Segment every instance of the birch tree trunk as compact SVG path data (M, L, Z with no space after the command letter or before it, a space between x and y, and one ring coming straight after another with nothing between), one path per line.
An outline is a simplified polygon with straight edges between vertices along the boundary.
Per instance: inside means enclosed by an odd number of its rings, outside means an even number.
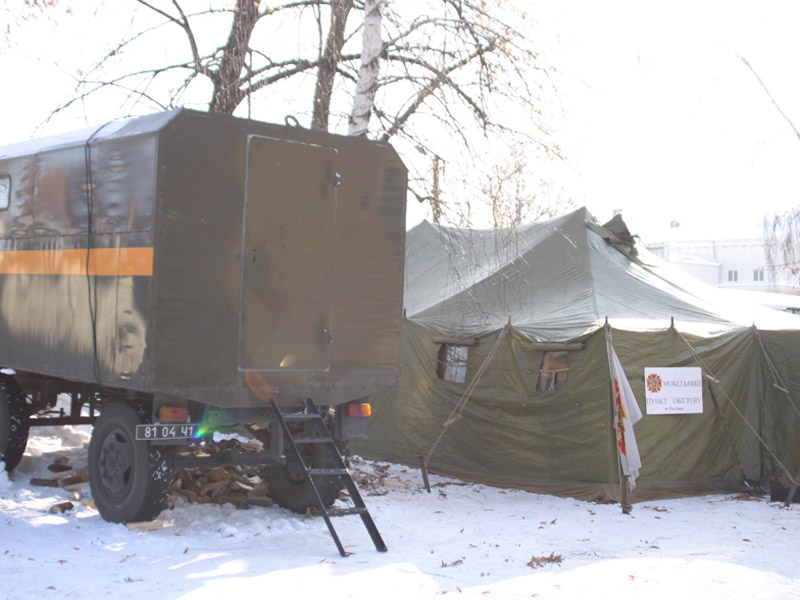
M381 29L383 12L385 5L385 0L366 0L362 43L363 49L355 96L353 102L353 107L349 121L349 129L348 134L352 136L366 136L368 131L370 119L373 109L377 89L381 54L383 50L383 42L381 36Z

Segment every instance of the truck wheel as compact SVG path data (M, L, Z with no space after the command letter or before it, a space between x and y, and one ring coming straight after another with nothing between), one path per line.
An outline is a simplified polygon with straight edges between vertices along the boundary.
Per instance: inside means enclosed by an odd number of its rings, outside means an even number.
M29 430L29 415L24 393L17 382L12 376L0 374L0 461L4 461L6 470L11 471L18 465L26 448Z
M107 521L123 523L152 520L164 509L171 480L171 470L168 463L166 451L162 447L151 446L149 442L135 440L135 425L145 422L144 413L123 402L114 402L103 409L93 428L89 449L89 469L90 483L93 499L102 517Z
M266 475L270 496L278 505L298 513L305 513L309 508L317 506L312 490L307 481L301 465L292 457L287 457L287 461L284 465L269 469ZM313 476L315 485L325 506L329 506L333 504L345 486L344 478L336 476ZM320 444L302 444L300 451L307 466L314 468L330 468L334 466L325 447Z

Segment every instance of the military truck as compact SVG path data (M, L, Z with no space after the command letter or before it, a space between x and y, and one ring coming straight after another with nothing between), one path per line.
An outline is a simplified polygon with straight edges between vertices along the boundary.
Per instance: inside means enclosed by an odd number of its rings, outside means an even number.
M323 504L331 504L342 487L341 471L331 468L331 451L313 420L323 420L340 450L345 439L365 435L370 394L395 386L399 379L407 170L389 144L183 109L177 109L0 148L0 456L10 471L22 458L30 427L93 424L88 459L92 496L102 517L115 523L154 519L164 507L173 468L233 464L262 465L266 470L273 499L299 512L315 503L308 482L313 468ZM243 426L264 444L262 452L208 456L183 451L204 442L213 431ZM289 452L288 436L298 438L297 452Z

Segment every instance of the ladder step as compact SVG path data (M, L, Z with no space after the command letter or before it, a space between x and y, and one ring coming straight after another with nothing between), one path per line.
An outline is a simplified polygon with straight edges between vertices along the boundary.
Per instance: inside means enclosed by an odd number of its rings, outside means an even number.
M308 470L308 475L331 476L346 476L350 473L345 469L315 469L313 468Z
M309 414L305 413L291 413L287 414L282 414L283 421L322 421L321 416L317 413L313 413Z
M366 513L367 511L366 507L347 507L345 508L334 508L326 509L326 514L330 517L334 517L352 515L360 515Z
M378 552L386 552L387 548L361 497L337 445L323 417L319 412L311 399L305 398L303 402L306 412L284 414L276 403L275 414L285 437L289 442L292 454L305 471L305 478L312 492L319 510L324 519L330 534L342 557L348 555L329 517L352 515L359 515ZM355 506L329 509L325 507L313 476L341 477ZM326 444L326 448L335 468L309 468L298 448L299 444ZM305 437L300 437L288 426L287 422L303 422L308 424L302 427Z
M329 437L308 437L304 438L300 437L294 437L294 442L298 444L310 444L323 443L327 444L329 443L333 443L333 439Z

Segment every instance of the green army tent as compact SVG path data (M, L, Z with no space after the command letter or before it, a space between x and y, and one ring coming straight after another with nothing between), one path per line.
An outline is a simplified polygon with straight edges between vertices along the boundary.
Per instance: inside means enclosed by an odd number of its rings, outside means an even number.
M620 500L620 474L606 340L608 332L644 416L634 428L643 465L631 500L740 488L742 482L794 477L800 465L800 380L800 317L737 302L671 267L637 246L619 216L601 227L584 208L550 221L508 230L478 231L446 228L423 222L407 233L402 372L397 390L374 397L369 439L354 445L354 451L364 456L415 465L426 455L429 470L470 480L592 500ZM647 414L645 403L645 367L702 367L702 412L691 414Z

